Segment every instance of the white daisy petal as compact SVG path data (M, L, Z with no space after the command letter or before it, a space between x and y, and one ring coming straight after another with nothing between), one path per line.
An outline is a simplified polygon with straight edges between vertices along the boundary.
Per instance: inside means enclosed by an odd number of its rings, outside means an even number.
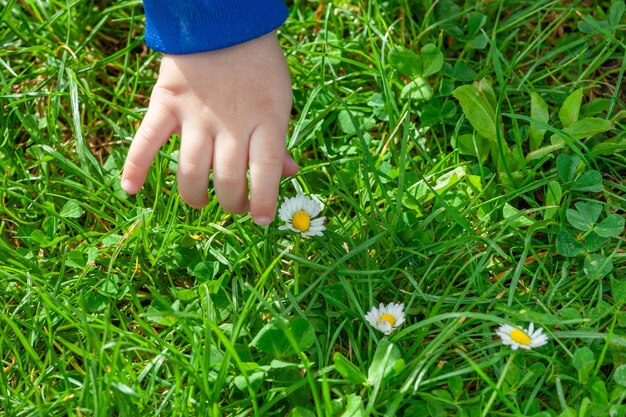
M509 325L503 324L496 330L496 334L500 337L501 341L505 345L509 345L514 350L523 349L528 350L542 346L548 343L548 336L543 333L543 328L538 328L535 330L533 323L530 323L527 329L518 326L514 327Z
M363 317L371 326L387 335L389 335L405 321L405 315L403 311L404 305L401 303L397 304L392 302L385 306L383 303L379 303L379 307L372 307L369 312Z
M316 217L322 211L322 204L308 196L299 194L294 197L285 199L278 211L279 218L287 224L279 227L279 230L290 230L300 234L304 237L315 236L322 236L325 229L324 223L325 217Z

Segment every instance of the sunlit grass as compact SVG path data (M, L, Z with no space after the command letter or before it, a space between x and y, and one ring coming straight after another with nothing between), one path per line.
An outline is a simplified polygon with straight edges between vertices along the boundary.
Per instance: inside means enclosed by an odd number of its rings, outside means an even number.
M593 7L556 1L462 2L443 1L291 2L291 16L279 33L292 74L295 101L287 146L302 168L297 177L283 180L281 196L313 195L324 204L324 236L302 239L274 224L263 229L246 217L221 212L215 199L202 211L189 208L178 198L175 181L178 139L174 137L161 151L140 194L131 198L120 190L119 175L128 145L144 113L158 69L159 55L144 48L141 1L38 2L0 0L0 357L0 412L8 416L245 416L447 416L586 416L623 415L626 395L625 341L626 331L623 234L605 225L606 240L573 226L567 212L578 202L598 201L603 208L597 223L626 209L624 181L624 22L619 2L595 2ZM460 136L475 134L472 117L463 112L453 90L483 79L493 87L499 135L486 156L459 145ZM550 111L543 146L565 129L567 145L530 159L531 93L540 94ZM609 129L587 137L568 132L558 113L569 95L583 88L581 115L611 122ZM531 321L549 336L548 345L513 354L494 334L500 324L527 326ZM423 78L428 86L417 84L391 52L400 46L423 58L428 43L442 54L441 66ZM373 305L403 302L407 321L386 337L363 318ZM555 158L560 154L582 157L566 182ZM564 231L585 248L571 257L561 241ZM575 182L591 170L601 173L601 181L587 185ZM556 182L563 193L555 206L550 199Z

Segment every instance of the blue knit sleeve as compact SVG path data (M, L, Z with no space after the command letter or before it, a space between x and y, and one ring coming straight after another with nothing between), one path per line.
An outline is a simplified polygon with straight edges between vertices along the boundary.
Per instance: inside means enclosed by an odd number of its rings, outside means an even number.
M281 25L286 19L288 12L286 5L283 0L143 0L146 17L146 43L152 49L169 54L187 54L224 48L248 41L269 33Z

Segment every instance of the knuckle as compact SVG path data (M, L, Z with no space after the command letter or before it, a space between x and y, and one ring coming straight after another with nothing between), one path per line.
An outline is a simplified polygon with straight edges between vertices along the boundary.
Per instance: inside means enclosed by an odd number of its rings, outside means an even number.
M268 94L262 95L257 99L256 105L260 108L265 110L268 114L275 114L277 117L284 118L285 114L288 114L291 108L292 104L292 100L291 93L287 94Z
M183 163L179 163L178 170L178 174L179 178L183 177L184 181L195 182L208 178L208 172L202 167L198 163L190 161L186 161Z
M133 174L137 173L141 173L147 170L147 164L143 163L139 160L135 159L132 155L128 155L130 156L125 160L124 167L124 172Z
M219 174L214 172L214 180L220 190L225 190L227 194L241 194L240 190L242 189L245 184L245 177L234 174Z
M218 196L218 200L222 209L233 214L244 214L246 211L246 206L244 202L238 202L226 200L221 200Z
M143 122L140 127L137 133L137 138L141 141L145 141L150 142L159 140L160 134L157 127L153 124L147 121Z
M157 82L154 87L152 93L152 99L158 99L167 101L168 98L171 99L178 97L186 93L186 88L182 85L177 84L168 82L168 83L161 82Z
M179 192L181 199L188 205L196 209L200 209L204 207L208 204L208 193L205 192L204 195L201 193L197 193L186 191L182 189Z
M254 157L254 163L264 168L277 168L282 167L283 162L285 153L284 149L276 150L265 149L265 150Z

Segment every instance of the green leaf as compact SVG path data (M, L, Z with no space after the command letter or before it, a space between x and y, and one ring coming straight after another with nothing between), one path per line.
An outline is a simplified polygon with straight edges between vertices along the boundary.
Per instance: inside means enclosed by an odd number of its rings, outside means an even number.
M608 406L608 394L605 383L602 379L596 377L590 385L589 390L591 394L591 400L593 407L597 409L601 407L605 407Z
M613 378L617 384L623 387L626 387L626 365L620 365L619 367L615 369L615 371L613 375Z
M613 269L613 265L611 261L604 256L596 254L590 254L586 256L583 267L583 270L589 279L600 279L604 277L610 273Z
M362 399L360 396L354 394L350 394L345 397L346 403L346 407L343 413L340 417L365 417L366 415Z
M589 117L595 115L603 115L607 113L611 107L611 99L599 97L594 99L588 103L583 105L581 108L580 116Z
M463 392L464 388L463 378L459 375L455 375L447 379L447 383L451 393L455 399L459 399L461 396Z
M68 200L59 213L59 216L66 218L79 218L83 215L84 211L76 200Z
M507 203L504 204L503 211L503 217L507 220L511 219L511 226L516 227L525 227L534 224L534 221L527 216L522 214L519 210Z
M315 340L315 334L308 320L300 317L288 321L285 318L275 317L263 327L251 342L250 345L266 353L276 356L289 356L297 353L294 349L286 335L286 331L290 331L297 342L298 347L301 351L305 351L312 346Z
M626 303L626 280L619 280L611 279L611 287L610 292L613 299L614 304L622 304Z
M282 361L283 360L274 359L270 362L269 367L271 369L278 369L295 368L299 368L300 366L298 363Z
M294 319L290 320L290 327L293 334L296 340L301 351L305 351L315 344L315 333L310 323L307 319L300 317Z
M489 37L483 32L482 32L472 39L469 46L474 49L483 49L488 45L489 41Z
M428 126L432 126L440 122L456 123L457 117L456 118L457 108L456 103L450 100L447 100L442 103L440 99L433 99L426 104L421 112L420 119L421 124Z
M596 20L593 16L587 15L582 15L583 20L578 22L577 25L578 28L581 32L589 34L594 33L601 33L605 32L610 29L608 20Z
M493 89L490 83L486 78L482 78L478 83L477 86L479 90L487 99L493 109L497 108L497 98Z
M487 16L480 12L470 12L467 17L468 22L467 23L467 27L469 36L473 36L477 34L482 27L486 24L487 20Z
M464 113L474 128L478 133L486 138L495 142L497 141L497 123L495 107L491 103L485 90L481 90L475 85L470 85L460 86L453 91L453 96L459 101Z
M427 77L438 72L442 69L444 58L442 52L438 49L436 45L429 43L424 46L421 51L421 56L423 68L422 77Z
M362 131L367 131L371 129L375 124L375 120L370 117L366 117L362 112L354 111L349 112L349 111L344 109L339 112L338 117L338 123L340 128L344 133L348 134L352 134L356 133L358 129Z
M424 414L433 417L447 417L448 415L447 411L445 410L443 402L436 399L432 397L427 397L427 404L428 414Z
M438 389L434 389L436 390L431 391L431 395L432 395L438 399L450 404L454 403L454 400L451 394L451 393L446 390Z
M462 60L457 60L453 68L451 76L457 80L463 82L469 82L474 81L477 75L475 71Z
M373 93L366 105L371 106L373 115L380 120L387 121L389 120L389 116L387 111L384 96L380 93Z
M578 410L574 409L570 407L565 408L563 411L558 417L579 417Z
M566 231L562 231L557 235L556 244L556 248L558 253L564 256L569 257L574 257L584 252L584 248L583 244L577 241Z
M574 182L573 186L573 190L587 192L598 192L602 191L603 187L603 182L601 173L595 170L591 170L584 173Z
M75 250L70 252L69 252L67 256L66 263L67 266L79 269L83 269L86 267L86 263L83 254L79 251Z
M595 156L600 156L613 155L617 153L622 152L626 150L626 137L616 137L608 139L596 144L592 149L591 153Z
M285 334L283 329L288 326L288 320L278 317L269 321L259 332L250 343L250 346L252 346L263 352L276 356L285 355L292 352L293 350Z
M533 92L531 95L531 119L542 124L547 124L549 121L549 113L547 104L539 94ZM542 144L546 130L545 128L536 123L531 122L530 127L530 147L531 151L537 150Z
M625 221L623 217L617 214L610 214L594 228L595 233L602 237L617 237L624 231Z
M563 183L567 183L573 181L576 175L576 171L579 165L581 160L578 156L572 156L565 154L560 154L557 158L557 171L559 176Z
M596 223L602 211L602 204L598 202L594 201L590 201L586 202L578 201L580 202L576 202L575 206L578 212L582 214L587 221L592 225Z
M595 363L594 354L590 349L586 347L582 347L577 349L573 357L573 364L578 373L579 378L579 382L584 385L587 382Z
M610 7L609 12L609 23L611 27L616 28L620 23L623 15L626 8L625 4L623 0L619 0L613 2Z
M401 360L401 354L399 348L386 339L382 339L378 346L371 364L368 371L368 382L373 385L386 380L391 377L396 373L395 368L397 362Z
M577 210L571 209L566 210L566 216L571 225L577 229L585 232L595 225L599 217L602 210L602 204L592 201L588 202L577 202L575 205Z
M333 356L333 360L336 370L346 379L355 384L364 384L367 380L366 375L355 365L339 352L336 352Z
M391 67L400 73L413 78L421 76L423 71L422 66L422 58L414 52L398 45L390 51L388 55L388 62Z
M247 380L243 375L237 375L233 380L233 382L238 389L243 392L247 394L249 388L255 390L260 387L262 383L266 378L266 372L260 370L248 374Z
M453 138L453 146L457 147L461 155L469 155L477 158L483 162L487 160L490 150L490 142L485 138L479 135L473 134L464 134Z
M539 148L527 154L525 160L528 162L544 158L547 155L551 154L556 151L561 149L566 145L563 143L557 143L555 144L547 145Z
M444 195L446 191L453 187L461 181L470 177L467 167L463 166L459 166L453 170L447 172L435 180L435 183L429 186L423 181L416 182L407 189L407 192L422 203L435 198L433 191L440 195Z
M105 236L102 240L102 246L106 247L110 247L114 246L118 244L122 241L123 237L123 236L116 234L112 234Z
M573 209L567 209L566 214L567 219L572 226L577 229L582 231L586 231L590 229L594 224L589 224L588 220L584 217L577 211Z
M576 139L582 139L594 136L600 133L606 132L612 128L612 123L607 120L593 117L589 117L575 122L562 131Z
M316 417L316 415L313 411L308 409L309 408L299 407L300 406L293 408L289 414L288 417Z
M401 98L404 99L410 98L412 100L425 101L429 100L433 95L433 90L426 80L420 77L418 77L411 81L404 86L401 92Z
M592 225L596 223L602 211L602 204L596 201L590 201L586 202L580 201L575 203L575 206L577 211Z
M356 131L353 120L349 112L344 109L339 112L337 118L338 124L342 132L348 134L354 134ZM352 115L355 119L356 122L356 115Z
M92 247L88 249L87 254L87 263L94 264L98 256L98 248L96 247Z
M199 281L204 282L209 281L213 279L215 274L215 264L208 264L204 262L200 262L194 267L193 274Z
M570 126L578 120L581 105L582 101L583 91L582 89L578 89L568 96L564 102L558 114L561 121L564 127L566 128Z
M553 180L548 183L546 195L546 206L556 206L554 207L550 207L545 209L543 217L545 221L546 220L553 218L556 213L559 209L560 204L562 196L562 189L559 183Z
M429 416L429 413L426 402L420 399L411 402L413 403L406 409L405 416Z
M592 322L599 321L609 316L609 315L613 315L614 311L614 306L600 299L595 306L591 308L587 308L587 312L586 317Z
M198 297L198 293L194 290L185 288L180 288L182 289L172 289L172 294L175 298L180 300L183 301L188 301L199 298Z
M588 252L593 252L599 249L605 243L607 239L599 236L598 234L594 232L595 233L590 233L585 239L585 250Z
M146 316L149 321L165 326L173 326L177 321L176 313L178 312L179 301L177 300L172 303L167 299L163 297L155 297L152 301L149 307L148 307Z

